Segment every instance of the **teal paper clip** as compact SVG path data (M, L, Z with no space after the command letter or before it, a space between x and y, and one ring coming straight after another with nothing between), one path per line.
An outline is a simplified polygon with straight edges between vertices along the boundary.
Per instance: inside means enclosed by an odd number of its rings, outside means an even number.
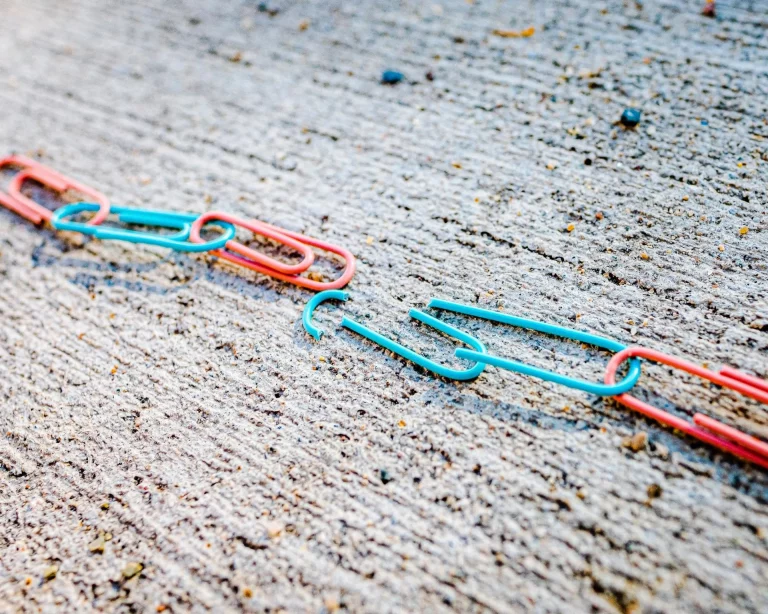
M303 311L302 318L302 322L306 332L313 336L316 340L320 340L323 334L322 330L315 326L312 322L313 313L320 304L327 300L334 299L343 301L347 301L349 297L349 293L341 290L327 290L317 294L309 300Z
M103 240L113 240L167 247L178 251L201 252L223 248L228 241L234 238L236 230L233 225L223 222L214 222L224 231L216 239L202 243L193 243L188 240L192 224L198 215L189 213L165 212L123 207L111 207L109 211L118 215L120 223L178 229L178 233L165 235L98 225L89 225L79 222L67 221L66 218L85 212L98 212L99 205L91 203L76 203L64 206L55 211L51 220L51 225L58 230L74 231Z
M636 384L641 374L641 368L639 359L631 359L627 376L621 381L613 385L600 384L573 378L511 360L479 352L458 348L455 353L457 357L475 361L521 373L601 396L614 396L627 392ZM614 352L622 351L626 347L614 340L559 326L542 322L521 318L498 312L432 298L428 307L449 311L552 335L581 342Z
M472 368L465 370L458 370L445 367L425 357L345 316L342 321L342 326L347 328L391 351L421 366L426 369L446 378L458 380L468 380L476 378L485 369L485 364L478 361ZM472 352L473 355L484 355L486 348L482 343L473 337L419 310L411 309L409 313L411 317L424 323L474 348L477 352Z

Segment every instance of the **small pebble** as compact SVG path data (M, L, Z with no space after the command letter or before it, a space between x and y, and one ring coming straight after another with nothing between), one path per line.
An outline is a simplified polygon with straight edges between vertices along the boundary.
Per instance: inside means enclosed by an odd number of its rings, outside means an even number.
M269 522L266 528L267 530L267 534L270 539L274 539L280 536L284 529L284 525L279 522Z
M520 31L501 29L496 29L492 30L492 34L499 37L506 38L527 38L533 36L535 33L535 27L530 27Z
M575 229L575 225L572 223L571 223L567 226L566 230L569 232L571 232Z
M381 81L383 84L392 85L396 84L400 82L404 79L404 74L400 72L392 70L387 70L382 73Z
M428 71L425 75L425 76L428 81L434 81L434 74L432 71Z
M628 108L623 111L620 121L623 125L627 127L634 128L639 124L641 117L641 111L637 109L633 108Z
M45 581L49 581L55 578L57 574L59 569L57 565L52 565L48 567L43 571L43 578Z
M331 612L336 612L340 609L340 605L338 596L334 595L330 595L325 597L324 602L325 608L328 612L333 613Z
M100 536L91 542L88 546L89 552L96 553L100 554L104 552L106 540L105 540L104 536Z
M122 572L122 576L126 579L130 579L139 574L140 574L144 567L143 564L136 562L130 562L123 568Z
M380 478L383 484L388 484L393 479L390 474L386 469L381 469L380 472Z
M748 227L746 226L744 226L740 228L739 233L741 235L746 235L749 231Z
M659 485L654 483L647 487L647 494L650 499L660 498L662 495L662 489Z
M641 430L640 432L636 433L631 437L625 439L622 443L623 447L628 448L634 452L638 452L645 448L647 441L647 434Z
M715 1L708 1L705 5L702 11L702 15L711 18L716 18L716 8Z

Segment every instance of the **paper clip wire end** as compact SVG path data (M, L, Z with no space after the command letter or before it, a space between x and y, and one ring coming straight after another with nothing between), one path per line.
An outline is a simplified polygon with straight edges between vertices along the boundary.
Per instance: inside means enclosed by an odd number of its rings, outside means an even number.
M338 290L328 290L319 293L310 299L303 310L302 321L304 328L309 334L319 341L324 333L324 331L317 327L312 322L313 314L316 308L322 303L328 300L334 299L343 301L347 301L349 297L349 292Z

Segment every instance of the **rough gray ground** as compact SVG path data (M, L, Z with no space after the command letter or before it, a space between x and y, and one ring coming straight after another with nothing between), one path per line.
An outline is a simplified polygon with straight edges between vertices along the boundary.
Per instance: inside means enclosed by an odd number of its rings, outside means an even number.
M316 320L329 333L317 343L298 324L308 292L206 259L53 233L0 210L0 513L0 610L5 611L305 611L768 612L768 474L590 395L490 368L473 383L444 382L338 327L343 311L442 361L451 361L454 344L406 316L434 296L483 305L604 334L718 366L725 363L768 377L767 232L768 19L764 1L719 3L717 20L702 17L700 1L404 2L282 2L273 16L250 1L0 0L0 140L106 192L117 203L185 211L223 210L253 216L347 246L360 257L350 303L321 307ZM696 409L768 437L766 409L661 367L646 366L638 395L689 416ZM446 314L446 320L477 334L493 351L587 378L600 379L606 355L553 339ZM630 103L643 109L643 122L634 132L613 124ZM394 88L377 82L383 68L400 69L408 79ZM492 29L519 29L537 27L531 38L494 37ZM649 444L635 454L621 441L647 431ZM135 562L143 572L127 580L122 571ZM107 532L103 555L88 548Z

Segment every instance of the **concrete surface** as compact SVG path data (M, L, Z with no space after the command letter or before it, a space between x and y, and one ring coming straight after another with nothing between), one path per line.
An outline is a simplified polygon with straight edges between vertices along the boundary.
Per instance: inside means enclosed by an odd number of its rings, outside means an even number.
M768 45L765 2L719 2L717 19L702 17L700 1L405 2L268 2L242 1L0 0L0 135L4 150L26 152L130 205L198 211L216 208L259 218L345 245L360 257L349 304L322 306L316 319L329 333L318 343L303 333L298 318L310 293L202 258L54 233L0 210L0 609L4 612L306 611L399 612L768 612L768 474L593 396L490 368L473 383L442 381L338 327L342 313L351 314L440 360L453 361L450 341L408 320L407 311L436 295L576 327L716 365L725 363L768 377L767 237ZM658 366L646 366L638 394L686 416L698 409L766 437L767 409ZM502 354L599 380L607 356L571 344L465 318L445 316ZM613 125L629 104L644 112L636 131ZM404 72L407 80L391 88L377 81L387 67ZM531 25L533 37L502 38L493 29L523 30ZM622 442L643 431L649 442L635 453Z

